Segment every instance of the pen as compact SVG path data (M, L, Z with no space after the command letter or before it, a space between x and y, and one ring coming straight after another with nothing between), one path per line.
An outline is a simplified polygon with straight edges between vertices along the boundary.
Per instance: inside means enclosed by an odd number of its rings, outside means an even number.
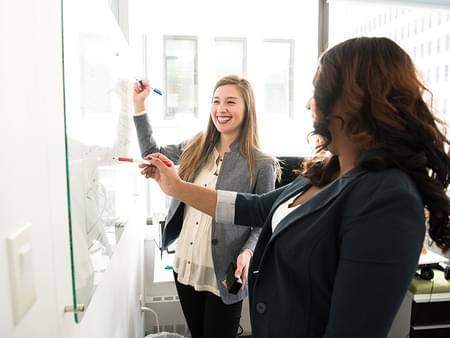
M113 159L122 162L127 162L132 163L145 164L150 165L150 162L146 159L138 159L127 157L121 156L117 156L119 157L113 157ZM169 160L165 160L161 159L161 160L167 167L171 167L172 166L172 162Z
M162 95L162 91L160 89L156 88L150 88L152 91L160 95ZM140 84L142 86L144 86L143 80L139 79L136 79L136 82Z

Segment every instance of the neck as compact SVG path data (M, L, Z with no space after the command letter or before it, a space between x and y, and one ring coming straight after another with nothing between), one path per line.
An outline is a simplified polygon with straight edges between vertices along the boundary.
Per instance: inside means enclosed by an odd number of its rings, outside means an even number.
M229 151L230 146L234 141L236 138L236 136L234 134L233 136L229 135L221 134L218 144L217 143L216 148L222 158L225 152Z
M339 164L340 168L339 173L339 177L344 175L349 171L354 168L356 162L356 158L353 156L339 156Z
M339 173L339 177L345 175L349 171L354 168L358 157L360 153L359 145L349 139L345 134L339 138L336 149L338 149L338 153L339 165L340 168Z

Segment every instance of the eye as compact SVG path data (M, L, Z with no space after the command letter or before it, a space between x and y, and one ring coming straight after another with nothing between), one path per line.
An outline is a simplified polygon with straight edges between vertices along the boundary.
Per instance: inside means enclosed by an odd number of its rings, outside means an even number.
M219 104L219 100L215 99L212 101L212 104Z
M236 102L232 100L230 100L226 102L230 105L232 105L236 103Z

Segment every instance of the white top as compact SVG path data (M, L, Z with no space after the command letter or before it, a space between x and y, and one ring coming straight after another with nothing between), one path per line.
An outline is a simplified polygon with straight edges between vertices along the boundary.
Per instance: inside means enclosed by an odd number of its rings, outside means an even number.
M296 198L300 196L303 192L301 192L280 205L275 211L272 217L272 231L276 230L275 229L281 221L283 219L293 211L301 205L301 204L291 207L288 206L293 203Z
M229 191L217 190L217 201L215 213L216 222L223 223L229 223L235 219L235 204L236 200L237 192ZM299 204L293 207L289 207L289 205L304 192L300 192L300 193L291 198L279 206L275 211L272 217L272 230L273 232L283 218L284 218L299 207L302 204Z
M192 286L196 291L208 291L218 296L220 296L214 269L212 257L211 243L212 221L212 217L201 212L185 204L184 216L182 227L177 244L173 267L174 271L178 274L178 281L183 284ZM212 156L198 174L193 183L215 190L218 175L221 165L221 160L216 164L219 154L215 148Z
M421 253L419 259L419 263L417 264L422 265L431 264L444 262L445 263L449 261L449 259L443 256L428 249L425 253Z

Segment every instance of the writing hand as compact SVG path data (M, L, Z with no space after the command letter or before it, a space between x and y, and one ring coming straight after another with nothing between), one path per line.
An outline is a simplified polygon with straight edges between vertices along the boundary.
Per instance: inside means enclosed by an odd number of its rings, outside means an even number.
M149 164L142 163L138 166L142 169L141 174L148 178L152 178L158 183L160 187L163 192L170 196L174 196L177 190L177 184L182 182L177 173L171 161L167 157L160 153L154 153L144 158Z
M145 100L150 93L151 89L149 82L146 80L141 80L134 83L133 97L134 109L135 113L145 111Z

